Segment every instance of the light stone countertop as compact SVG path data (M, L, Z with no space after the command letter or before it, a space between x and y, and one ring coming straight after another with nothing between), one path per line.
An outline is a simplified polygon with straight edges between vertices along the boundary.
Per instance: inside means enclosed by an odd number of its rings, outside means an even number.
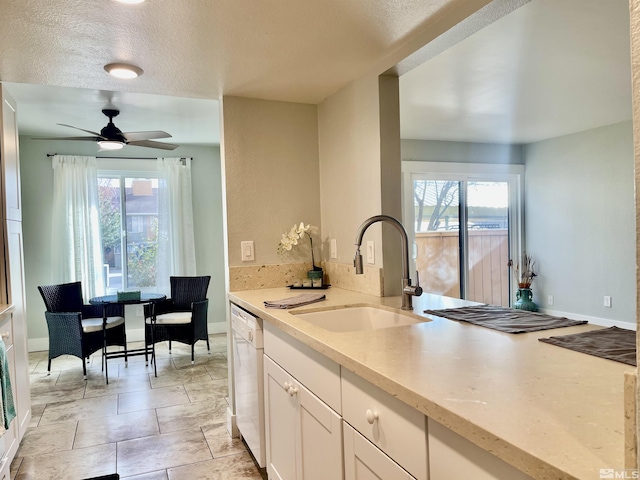
M298 318L290 312L357 304L383 305L400 308L400 297L376 297L332 287L324 291L327 300L292 310L265 309L264 300L277 300L310 291L281 288L230 292L229 299L391 394L534 478L541 480L579 479L591 480L600 478L600 468L624 469L624 406L623 395L624 373L635 369L630 366L540 342L538 338L575 333L603 327L586 325L521 334L508 334L477 326L421 314L426 309L448 308L475 304L470 302L427 294L414 299L414 313L433 319L420 324L367 331L336 333L325 330Z

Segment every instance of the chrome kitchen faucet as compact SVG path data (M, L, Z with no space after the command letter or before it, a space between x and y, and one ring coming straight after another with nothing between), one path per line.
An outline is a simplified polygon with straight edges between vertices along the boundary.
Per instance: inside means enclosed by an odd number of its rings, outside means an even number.
M409 272L408 237L404 226L397 220L391 216L383 215L378 215L369 218L362 223L356 235L356 250L354 260L355 274L363 274L363 262L360 250L364 234L368 227L377 222L383 221L391 224L400 232L402 239L402 266L403 270L402 289L402 310L413 310L412 297L421 295L423 291L420 286L418 273L416 270L416 285L412 287Z

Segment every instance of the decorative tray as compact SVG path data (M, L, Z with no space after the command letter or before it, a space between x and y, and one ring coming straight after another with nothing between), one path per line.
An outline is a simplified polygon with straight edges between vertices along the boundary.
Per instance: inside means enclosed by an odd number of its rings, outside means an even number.
M319 290L328 289L331 285L326 284L321 286L316 287L308 286L300 286L288 285L287 287L290 289L302 289L315 290Z

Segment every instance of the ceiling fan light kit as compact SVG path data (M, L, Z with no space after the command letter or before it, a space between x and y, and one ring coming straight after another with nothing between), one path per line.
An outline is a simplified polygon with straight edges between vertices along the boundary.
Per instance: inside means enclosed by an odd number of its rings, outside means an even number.
M108 150L110 151L122 149L125 145L123 142L108 140L102 140L97 142L100 147L100 150Z
M128 64L122 63L112 63L104 66L105 71L106 71L111 75L117 78L124 79L132 79L138 77L144 73L142 69L136 66Z

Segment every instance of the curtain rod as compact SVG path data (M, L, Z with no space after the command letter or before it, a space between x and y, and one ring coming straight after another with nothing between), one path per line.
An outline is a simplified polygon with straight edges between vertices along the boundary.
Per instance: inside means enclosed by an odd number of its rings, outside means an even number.
M157 160L158 157L120 157L106 156L102 156L100 157L95 157L98 159L122 159L143 160ZM193 157L180 157L180 160L185 160L189 158L193 161ZM47 157L51 157L59 154L55 153L53 154L46 154Z

